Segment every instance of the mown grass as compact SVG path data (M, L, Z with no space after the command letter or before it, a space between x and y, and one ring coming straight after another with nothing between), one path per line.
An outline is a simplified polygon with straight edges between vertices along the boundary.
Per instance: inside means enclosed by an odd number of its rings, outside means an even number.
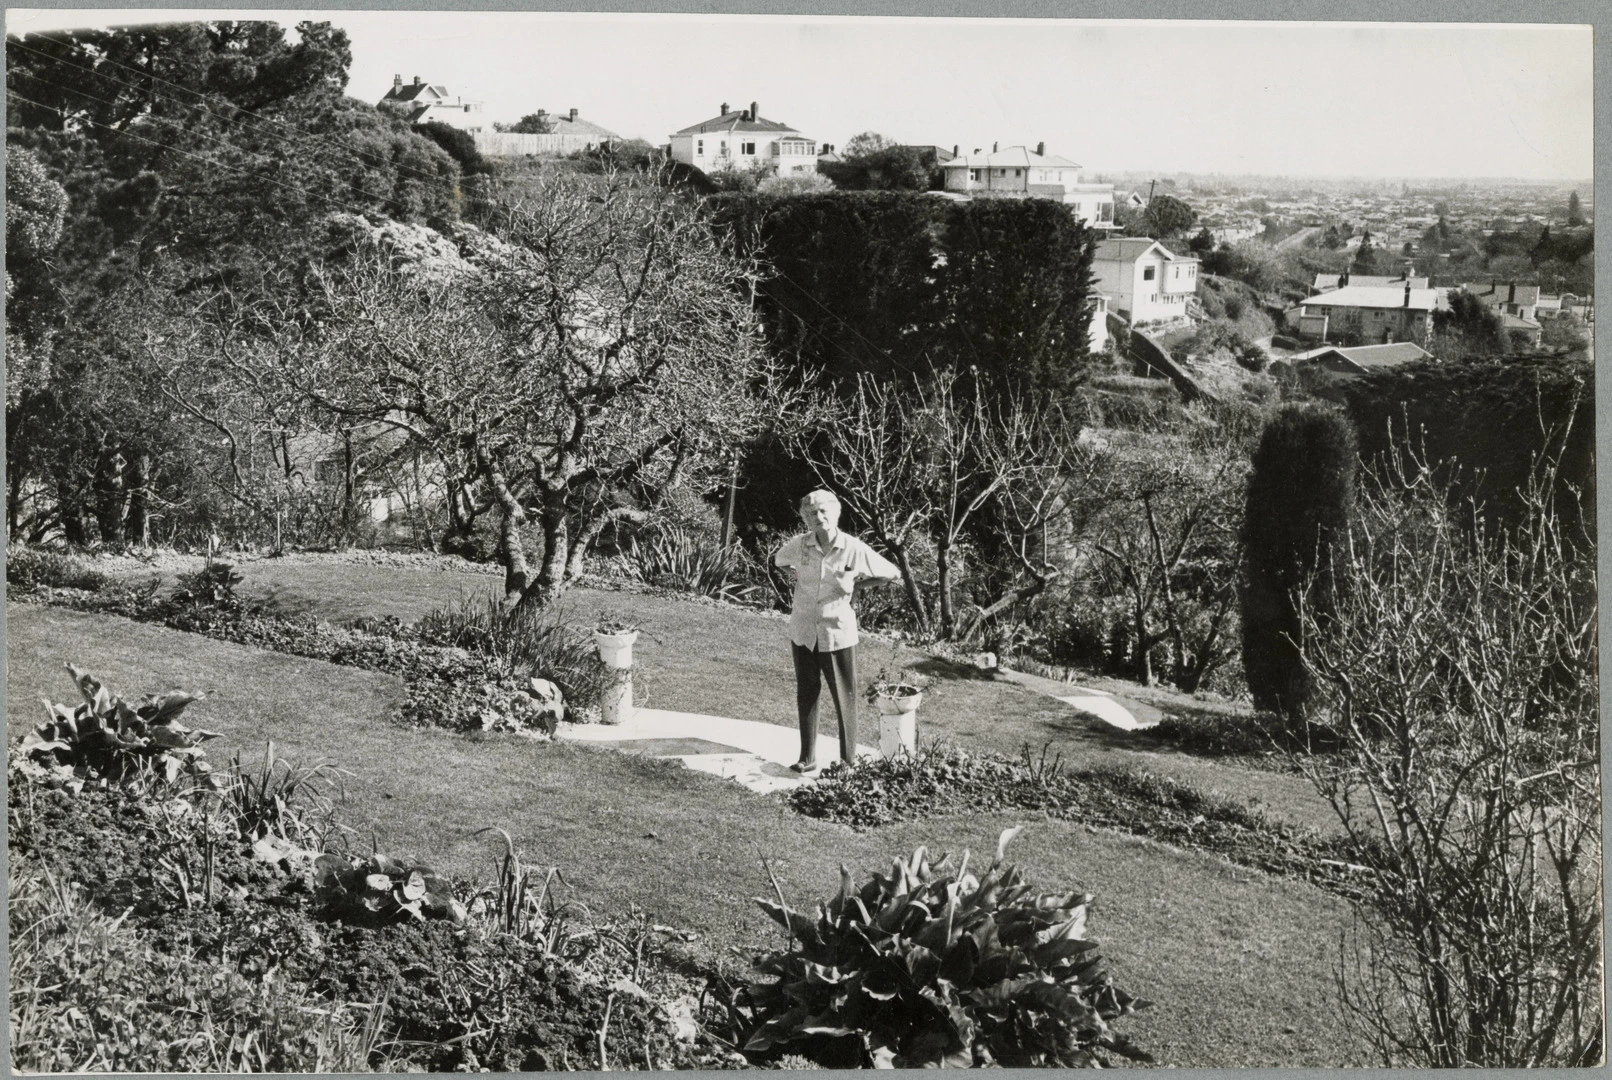
M1070 766L1135 765L1309 828L1336 829L1334 816L1304 778L1188 755L1144 735L1118 733L1030 685L1052 693L1069 691L1050 680L1023 679L1024 684L979 678L972 670L902 648L901 661L936 677L918 716L920 740L942 738L967 748L1016 755L1027 745L1036 751L1049 742ZM793 682L782 615L638 592L572 588L563 603L586 626L602 613L630 621L645 631L635 648L639 705L748 719L790 727L796 724ZM242 595L270 602L278 611L344 621L364 616L394 615L410 622L461 599L501 594L502 579L479 571L421 570L301 557L241 563ZM1159 689L1143 690L1109 680L1093 688L1133 696L1140 709L1162 712L1181 703L1181 697ZM859 656L860 677L869 679L891 655L891 643L866 635ZM861 702L859 741L877 743L878 717L871 705Z
M860 832L790 814L782 802L679 767L575 745L532 743L513 736L461 737L437 730L402 730L385 719L403 692L396 678L265 652L117 619L9 603L7 649L8 729L14 739L34 721L39 696L65 700L72 689L60 664L71 659L131 695L173 687L206 691L209 698L191 709L196 723L227 733L212 749L216 758L238 749L250 767L271 738L281 756L303 766L327 760L351 771L343 796L346 822L385 851L431 860L442 872L487 878L492 875L494 846L472 834L488 824L507 828L529 863L559 865L591 912L610 917L636 906L658 920L696 932L696 952L707 962L735 962L730 950L762 945L776 929L748 899L769 889L759 858L766 854L791 900L805 901L834 890L840 863L865 871L917 846L989 852L1001 828L1027 818L993 814L910 823ZM1344 904L1300 882L1270 878L1211 857L1063 822L1033 821L1012 851L1036 884L1084 888L1097 894L1094 925L1120 985L1155 1002L1157 1007L1125 1023L1137 1041L1169 1064L1188 1066L1335 1066L1360 1062L1364 1055L1342 1026L1331 980L1337 934L1349 918ZM600 596L641 612L645 598ZM685 604L696 627L706 623L705 608Z

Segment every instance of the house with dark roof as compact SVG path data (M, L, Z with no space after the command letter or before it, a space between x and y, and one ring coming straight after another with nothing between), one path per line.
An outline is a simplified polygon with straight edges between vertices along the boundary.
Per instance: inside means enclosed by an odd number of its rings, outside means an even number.
M1092 267L1098 289L1107 296L1113 309L1125 315L1133 324L1186 316L1187 298L1195 294L1199 261L1196 257L1177 255L1158 241L1147 238L1120 237L1101 240L1096 246Z
M446 86L429 84L416 75L411 83L405 83L400 75L394 75L394 84L377 105L379 109L400 116L415 125L431 122L439 122L471 132L484 130L486 126L482 102L450 95Z
M817 143L786 123L760 118L758 102L752 101L748 109L730 109L728 103L723 103L717 116L677 131L671 135L671 155L674 160L697 167L706 173L731 169L745 170L756 169L774 175L803 175L817 172Z
M1406 364L1432 359L1431 353L1412 342L1396 342L1355 347L1327 346L1293 356L1273 367L1273 373L1293 379L1313 389L1343 379L1355 378L1372 371L1392 369Z
M1088 226L1106 229L1114 228L1114 185L1082 182L1081 165L1061 156L1045 154L1045 143L1038 143L1033 152L1020 144L1002 149L994 144L989 154L977 149L972 154L959 154L939 163L944 176L943 190L973 198L1046 198L1065 203Z

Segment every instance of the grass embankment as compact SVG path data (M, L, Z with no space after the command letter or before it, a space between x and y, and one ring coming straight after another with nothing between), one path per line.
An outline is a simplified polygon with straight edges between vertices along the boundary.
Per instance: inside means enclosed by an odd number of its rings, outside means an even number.
M344 817L365 841L372 831L381 850L432 860L445 873L490 878L493 850L473 832L489 824L507 828L529 861L559 865L588 909L603 917L638 907L657 919L695 932L697 961L735 963L730 950L763 944L775 930L748 898L768 891L758 855L767 854L792 901L832 892L840 863L868 870L911 848L991 850L1000 829L1029 815L992 814L880 827L864 833L794 815L781 802L672 765L576 746L398 728L385 719L403 692L392 677L239 647L125 620L8 604L8 726L13 739L29 725L39 696L65 700L71 689L60 663L71 658L120 690L136 694L172 687L206 691L209 699L194 708L197 722L228 735L212 749L216 759L238 750L251 763L271 738L282 756L301 764L331 761L355 774L346 782ZM1084 888L1098 894L1096 927L1119 984L1155 1002L1156 1008L1127 1021L1127 1031L1166 1063L1185 1066L1338 1065L1359 1060L1361 1052L1341 1026L1330 977L1337 934L1348 918L1344 904L1300 882L1270 878L1204 855L1057 821L1041 821L1015 843L1014 856L1038 884ZM674 692L673 645L688 648L691 665L711 667L722 654L703 662L726 615L729 651L769 652L777 625L763 616L623 594L584 594L574 599L628 613L662 639L660 695ZM281 597L307 597L307 612L342 616L324 605L358 604L383 580L388 601L363 613L417 615L401 606L413 591L395 569L331 571L324 586L293 563L247 564L248 582L279 589ZM681 638L649 622L673 612L685 614ZM761 668L787 694L787 671ZM429 608L447 599L447 591L413 601ZM732 671L723 681L753 683L756 677ZM430 588L453 588L452 575L440 575ZM981 682L980 693L1014 689ZM756 690L757 705L777 707Z

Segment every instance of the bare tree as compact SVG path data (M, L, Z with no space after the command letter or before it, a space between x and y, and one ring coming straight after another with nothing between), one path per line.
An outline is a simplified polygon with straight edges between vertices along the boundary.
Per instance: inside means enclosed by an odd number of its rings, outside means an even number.
M847 402L827 405L830 420L801 432L794 445L825 485L834 488L900 568L910 608L921 632L953 638L1040 592L1059 571L1044 540L1046 527L1061 505L1075 464L1068 429L1055 409L1009 393L994 395L976 380L943 368L904 386L862 374ZM961 553L982 541L1013 561L997 578L1009 582L1005 591L963 617L957 599ZM933 551L936 580L921 581L918 554Z
M1552 500L1554 464L1543 465L1523 495L1528 507L1520 525L1491 532L1475 504L1459 501L1426 465L1404 457L1387 476L1366 483L1344 555L1347 582L1329 621L1302 604L1305 662L1322 688L1341 752L1299 759L1352 838L1376 885L1340 977L1346 1003L1388 1065L1505 1067L1594 1065L1602 1055L1601 853L1593 535L1569 535Z
M581 572L585 553L612 520L648 520L675 485L701 485L719 468L724 451L754 431L764 418L771 374L745 297L752 270L711 231L695 207L670 188L636 174L556 177L529 197L490 214L490 233L468 231L459 239L465 265L409 264L380 249L322 269L296 311L278 311L269 322L277 328L258 365L273 368L298 397L331 416L391 424L451 463L460 490L474 484L499 511L507 591L535 603L550 600ZM533 520L542 540L536 568L528 563L520 533Z
M1237 538L1242 488L1247 472L1246 458L1234 442L1222 436L1216 444L1201 447L1186 439L1162 453L1154 442L1145 461L1106 461L1105 475L1093 491L1100 504L1087 535L1128 606L1132 669L1145 685L1154 682L1153 652L1162 645L1169 650L1169 678L1182 689L1195 690L1211 672L1233 654L1236 586L1241 553Z

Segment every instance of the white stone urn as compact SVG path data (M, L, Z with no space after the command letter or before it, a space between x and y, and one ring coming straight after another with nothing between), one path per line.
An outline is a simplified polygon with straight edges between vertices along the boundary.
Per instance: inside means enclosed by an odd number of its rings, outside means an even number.
M634 711L632 677L633 658L632 649L639 635L637 630L607 632L595 629L594 638L600 659L607 670L607 682L600 702L601 722L607 724L618 724L630 719Z
M881 693L873 700L880 714L880 752L886 759L904 752L909 755L916 754L916 713L923 696L921 692L916 691L909 694L891 694Z

